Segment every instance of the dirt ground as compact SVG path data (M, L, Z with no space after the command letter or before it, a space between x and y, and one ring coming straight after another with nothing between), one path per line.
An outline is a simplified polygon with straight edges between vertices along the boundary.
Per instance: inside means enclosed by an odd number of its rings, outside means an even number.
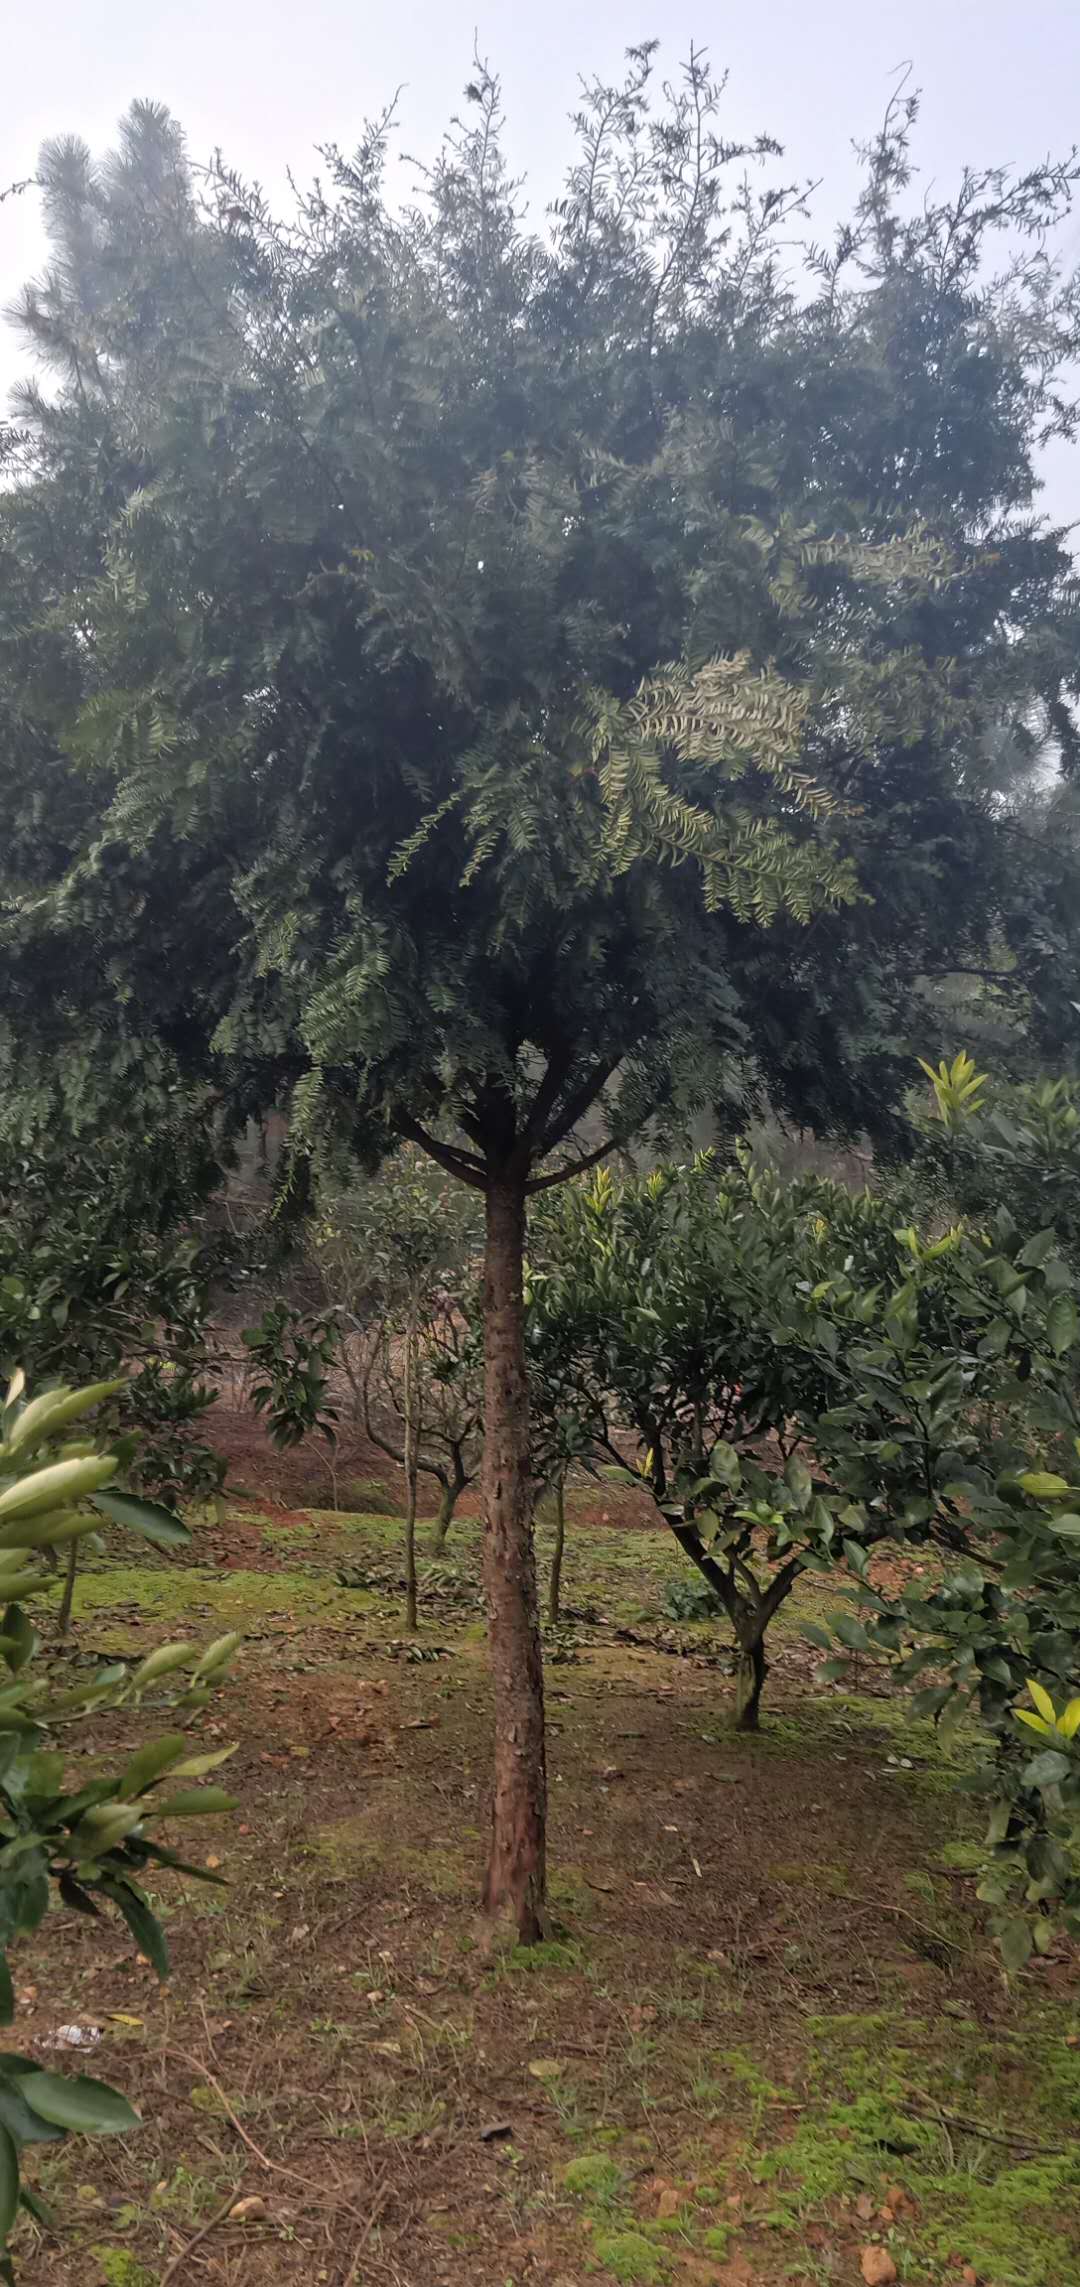
M635 1502L601 1487L571 1501L563 1624L548 1637L553 1931L540 1949L485 1948L473 1909L484 1846L489 1719L475 1523L459 1524L444 1562L423 1565L421 1636L403 1639L395 1488L368 1452L349 1458L349 1510L333 1515L318 1455L269 1456L257 1431L223 1420L236 1489L225 1521L201 1528L191 1562L106 1557L80 1582L73 1662L144 1653L157 1641L243 1629L244 1648L201 1730L239 1745L227 1772L238 1810L175 1835L226 1887L161 1882L174 1976L162 1990L119 1926L61 1913L15 1957L18 2046L55 2066L59 2028L82 2036L69 2062L123 2087L143 2115L137 2134L30 2153L28 2171L57 2213L55 2238L25 2225L17 2253L23 2287L590 2287L805 2287L898 2277L903 2287L1067 2287L1080 2259L1080 1975L1066 1950L1006 1983L986 1940L975 1892L976 1826L951 1764L899 1699L814 1684L814 1654L784 1614L759 1738L733 1732L723 1631L673 1622L663 1606L686 1564ZM117 1717L113 1740L134 1746L154 1725ZM803 1616L830 1603L818 1582L805 1592Z

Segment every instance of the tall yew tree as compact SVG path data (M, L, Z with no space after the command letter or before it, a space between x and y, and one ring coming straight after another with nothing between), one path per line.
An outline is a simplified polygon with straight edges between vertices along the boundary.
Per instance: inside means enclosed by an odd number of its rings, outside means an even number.
M498 83L479 67L464 115L404 206L385 189L386 119L281 218L221 164L194 169L166 112L136 106L105 164L72 141L48 146L40 167L53 259L16 314L52 378L18 400L0 514L0 779L4 808L0 1073L8 1125L89 1127L126 1092L149 1115L181 1079L210 1085L231 1118L289 1104L297 1156L336 1144L371 1162L405 1136L486 1198L486 1561L497 1722L488 1901L532 1938L543 1919L545 1779L522 1334L522 1260L528 1197L681 1094L750 1085L820 1126L885 1119L905 1080L929 980L956 967L989 969L1051 1035L1069 1009L1073 881L1048 844L1012 833L983 768L993 734L1050 738L1065 767L1074 759L1075 599L1062 539L1034 517L1032 453L1040 434L1072 423L1057 380L1075 346L1074 295L1045 248L1072 195L1072 166L966 176L952 203L908 198L910 106L895 107L866 156L865 193L830 253L789 252L803 200L772 175L775 145L724 139L717 86L700 57L652 104L650 50L637 50L621 86L585 89L567 190L543 226L530 224L501 152Z

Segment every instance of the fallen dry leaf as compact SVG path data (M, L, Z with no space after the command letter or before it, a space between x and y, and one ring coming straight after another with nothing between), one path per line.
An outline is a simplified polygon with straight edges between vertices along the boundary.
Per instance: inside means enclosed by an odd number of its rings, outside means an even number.
M880 2246L868 2245L861 2251L860 2264L861 2275L866 2287L891 2287L898 2277L896 2267L887 2250Z

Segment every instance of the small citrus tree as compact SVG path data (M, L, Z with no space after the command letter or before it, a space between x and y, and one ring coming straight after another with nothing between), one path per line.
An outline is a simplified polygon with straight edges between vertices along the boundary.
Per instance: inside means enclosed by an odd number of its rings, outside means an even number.
M725 1611L735 1636L738 1721L756 1728L765 1673L767 1628L808 1563L829 1561L838 1526L828 1486L816 1483L810 1439L817 1414L835 1393L836 1328L822 1312L809 1324L805 1296L825 1290L858 1257L867 1280L881 1262L896 1264L897 1246L878 1203L815 1179L786 1186L744 1154L726 1170L708 1156L621 1182L605 1171L562 1195L544 1216L529 1287L529 1346L557 1442L624 1465L633 1453L640 1482Z
M1045 1951L1057 1926L1080 1932L1080 1887L1073 1854L1080 1839L1080 1700L1080 1320L1071 1273L1049 1228L1027 1237L1002 1207L987 1234L954 1233L944 1258L903 1233L913 1258L910 1277L843 1350L844 1396L817 1419L813 1435L823 1466L861 1520L879 1518L900 1546L929 1548L937 1562L885 1589L856 1556L860 1583L829 1629L807 1626L810 1639L835 1653L826 1672L844 1674L847 1650L882 1657L914 1691L914 1707L948 1735L975 1720L990 1750L969 1785L988 1801L991 1862L981 1888L1007 1963L1019 1967L1033 1948Z

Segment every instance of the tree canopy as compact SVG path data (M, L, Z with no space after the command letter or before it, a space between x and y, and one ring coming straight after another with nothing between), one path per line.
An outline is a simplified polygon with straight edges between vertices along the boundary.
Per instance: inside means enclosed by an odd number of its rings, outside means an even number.
M1075 297L1043 243L1069 203L1073 169L966 176L957 199L907 208L911 106L894 110L871 148L858 212L800 289L781 259L801 199L776 179L769 139L732 143L718 127L719 87L700 58L654 114L644 49L620 86L585 91L576 161L544 236L527 229L501 153L498 84L484 72L410 209L395 209L382 186L391 122L383 118L282 220L222 166L195 170L167 113L137 105L105 164L72 141L47 147L41 170L54 259L17 314L55 384L22 392L2 522L7 1019L21 1050L15 1101L38 1089L83 1116L103 1062L159 1080L173 1062L205 1071L239 1111L299 1092L312 1133L330 1107L365 1145L445 1111L476 1145L484 1085L521 1090L523 1060L549 1074L528 1134L539 1153L617 1065L633 1065L635 1109L670 1091L669 1034L746 1047L778 1100L829 1125L882 1110L913 989L954 962L1004 967L1059 1026L1065 887L1046 844L1018 855L988 793L990 732L1050 733L1071 767L1077 607L1064 541L1034 517L1033 452L1041 435L1072 422L1059 379L1075 338ZM988 252L1003 230L1016 250L995 285Z

